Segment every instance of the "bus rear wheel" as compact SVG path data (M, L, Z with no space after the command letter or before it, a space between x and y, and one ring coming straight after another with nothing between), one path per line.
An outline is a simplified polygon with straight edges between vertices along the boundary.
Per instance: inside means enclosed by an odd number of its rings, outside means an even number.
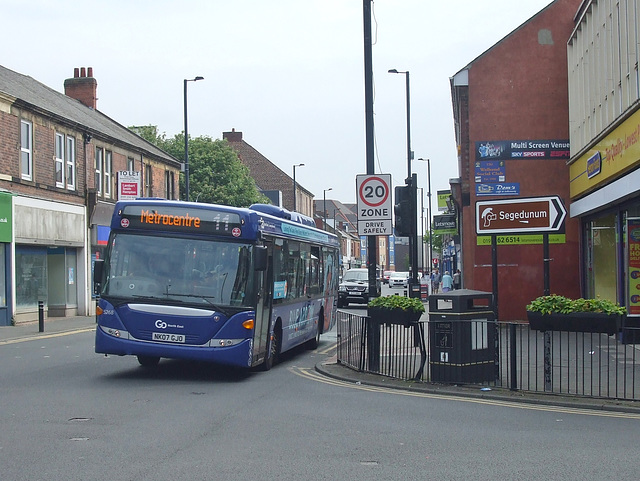
M138 355L137 358L140 365L148 368L155 367L159 364L160 357L150 356L144 356Z
M322 333L324 324L323 313L321 312L318 319L318 323L316 331L315 337L307 341L306 347L311 350L317 349L320 341L320 337Z

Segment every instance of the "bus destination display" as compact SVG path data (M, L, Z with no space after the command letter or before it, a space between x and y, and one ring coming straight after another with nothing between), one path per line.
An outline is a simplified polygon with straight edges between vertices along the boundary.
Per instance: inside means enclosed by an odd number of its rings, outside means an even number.
M191 209L187 208L151 205L144 206L138 205L126 205L121 214L120 224L122 228L140 229L173 232L182 232L225 235L239 237L241 233L242 222L239 214L208 209Z

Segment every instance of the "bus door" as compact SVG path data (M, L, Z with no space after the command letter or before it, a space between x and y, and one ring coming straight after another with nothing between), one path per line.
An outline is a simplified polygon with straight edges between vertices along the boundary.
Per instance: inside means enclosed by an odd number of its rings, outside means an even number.
M265 357L268 348L269 334L269 326L271 315L273 292L273 246L271 242L266 242L265 245L268 249L268 266L266 270L257 273L258 297L255 316L255 329L253 351L253 360Z

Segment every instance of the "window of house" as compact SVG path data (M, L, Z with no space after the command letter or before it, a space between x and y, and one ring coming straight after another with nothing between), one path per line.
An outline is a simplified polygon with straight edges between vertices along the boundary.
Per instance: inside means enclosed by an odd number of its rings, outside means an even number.
M63 188L67 188L71 190L75 190L75 139L60 133L55 133L55 153L54 157L55 165L55 177L56 187Z
M104 152L102 148L97 147L95 155L95 166L94 164L95 172L95 185L96 191L100 196L102 193L102 184L103 160Z
M166 198L169 199L174 199L174 172L172 171L165 171L165 184Z
M134 172L135 170L135 159L132 157L128 157L127 160L127 170L130 172Z
M31 122L23 120L21 122L21 178L25 180L32 180L33 160L32 156L33 154L33 144L32 133L33 127Z
M75 138L67 136L66 139L66 146L67 146L65 154L66 154L66 179L67 189L71 190L75 190L76 182L75 184L76 174L76 163L75 142Z
M104 196L110 199L112 190L111 185L112 187L112 156L113 158L112 152L107 150L105 153L104 172Z
M64 135L59 133L55 133L55 153L54 157L55 163L55 177L56 187L64 188L65 184L65 154L64 150L65 144Z
M152 172L151 165L147 164L144 167L144 194L147 198L152 196Z

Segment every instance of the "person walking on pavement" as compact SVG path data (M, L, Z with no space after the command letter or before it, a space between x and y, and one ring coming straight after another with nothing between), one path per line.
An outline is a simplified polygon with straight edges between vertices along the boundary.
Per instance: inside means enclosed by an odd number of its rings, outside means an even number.
M460 269L457 269L455 273L454 273L452 277L453 279L453 290L457 290L461 288L461 273Z
M439 290L440 283L442 279L438 269L435 269L432 274L432 279L431 277L432 285L432 293L436 294L440 291Z
M443 292L448 292L452 289L453 283L453 279L449 272L450 271L445 271L445 273L442 277L442 282Z

